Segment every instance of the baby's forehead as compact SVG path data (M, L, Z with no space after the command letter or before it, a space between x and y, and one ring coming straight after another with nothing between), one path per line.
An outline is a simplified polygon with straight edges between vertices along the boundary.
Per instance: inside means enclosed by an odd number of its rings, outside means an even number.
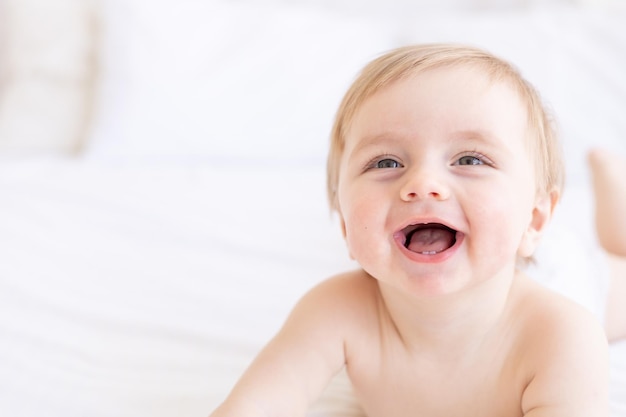
M463 86L470 85L474 87L476 92L480 94L494 87L503 88L511 92L514 100L528 105L528 98L525 94L523 79L513 71L505 71L497 68L493 68L487 64L482 64L471 62L455 64L445 64L424 68L411 68L382 80L372 81L370 85L364 85L359 98L355 101L350 115L345 119L348 123L352 122L354 117L362 108L365 104L370 102L373 98L384 94L393 89L402 88L407 85L420 86L419 90L425 90L431 87L433 80L444 78L451 80L450 89L458 87L457 79L463 79Z
M455 117L491 121L492 117L481 110L485 108L494 111L493 117L498 117L498 111L502 108L509 108L511 115L519 116L522 126L527 127L529 106L516 79L512 77L495 74L480 66L467 64L454 66L440 66L417 71L409 71L389 80L364 94L355 103L352 114L347 118L344 132L350 131L361 123L369 125L372 120L377 120L385 117L391 119L393 115L408 113L418 118L423 114L449 113L450 118Z

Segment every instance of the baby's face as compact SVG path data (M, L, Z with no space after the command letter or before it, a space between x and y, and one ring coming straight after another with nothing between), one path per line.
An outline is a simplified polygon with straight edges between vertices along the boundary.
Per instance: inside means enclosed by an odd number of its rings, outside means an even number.
M544 224L543 212L537 208L534 168L527 145L527 114L516 92L505 82L491 82L475 68L444 68L431 70L387 86L365 101L356 114L347 135L345 151L342 157L338 189L339 208L350 253L370 275L416 294L433 295L457 291L497 276L513 276L517 255L528 256L534 249L534 237Z

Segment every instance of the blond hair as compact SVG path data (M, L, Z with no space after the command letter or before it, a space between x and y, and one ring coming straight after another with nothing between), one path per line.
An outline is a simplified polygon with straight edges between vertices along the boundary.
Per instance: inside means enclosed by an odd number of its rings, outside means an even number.
M331 133L331 142L327 162L327 191L330 205L333 210L340 210L337 194L337 188L339 180L340 163L345 147L345 139L355 115L364 102L376 92L395 81L415 75L429 69L455 65L473 66L484 71L492 82L503 81L511 85L518 94L527 111L528 117L528 126L531 139L529 144L535 163L537 183L537 191L542 193L561 192L564 180L564 170L560 147L550 115L544 106L537 92L511 64L483 50L473 47L448 44L421 44L394 49L374 60L365 67L347 91L339 107Z

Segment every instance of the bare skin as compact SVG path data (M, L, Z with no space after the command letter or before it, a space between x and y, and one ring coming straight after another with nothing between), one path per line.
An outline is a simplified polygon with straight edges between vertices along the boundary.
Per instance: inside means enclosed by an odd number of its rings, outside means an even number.
M617 340L626 337L626 285L626 158L601 149L594 149L589 154L588 160L591 171L595 200L595 223L599 242L609 255L609 265L611 272L611 282L607 304L605 324L607 335L611 341Z
M608 417L608 352L604 330L585 309L531 281L515 267L518 258L531 256L552 214L558 195L537 193L534 165L527 147L527 114L515 90L507 83L490 80L474 67L443 67L391 83L366 100L357 113L346 140L338 190L342 229L350 254L363 269L331 278L309 292L296 306L281 331L257 357L226 400L210 417L303 417L334 375L345 367L367 417L447 417L451 416L546 417Z
M596 214L595 219L596 229L600 242L605 250L615 255L626 257L626 158L601 149L593 149L589 154L588 160L591 169L595 199Z
M333 278L314 289L301 300L282 330L258 357L241 380L230 398L211 416L304 416L304 411L336 372L345 366L365 415L372 417L404 417L418 415L433 417L457 415L518 417L525 416L608 416L598 405L605 394L606 366L602 331L588 313L564 298L558 297L521 274L517 275L506 304L499 315L479 324L473 318L476 308L466 305L470 313L462 318L464 308L451 308L443 326L430 327L419 336L404 334L387 307L378 282L362 271L356 271ZM579 358L589 356L598 361L581 363Z

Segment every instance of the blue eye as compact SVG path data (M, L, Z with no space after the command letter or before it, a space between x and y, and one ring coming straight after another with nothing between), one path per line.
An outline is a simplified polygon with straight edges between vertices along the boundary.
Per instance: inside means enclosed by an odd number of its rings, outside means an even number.
M483 160L482 160L478 157L470 155L468 155L461 157L457 162L458 165L482 165L484 164Z
M397 161L389 158L385 158L378 161L374 164L374 167L379 169L394 168L400 168L403 166Z

